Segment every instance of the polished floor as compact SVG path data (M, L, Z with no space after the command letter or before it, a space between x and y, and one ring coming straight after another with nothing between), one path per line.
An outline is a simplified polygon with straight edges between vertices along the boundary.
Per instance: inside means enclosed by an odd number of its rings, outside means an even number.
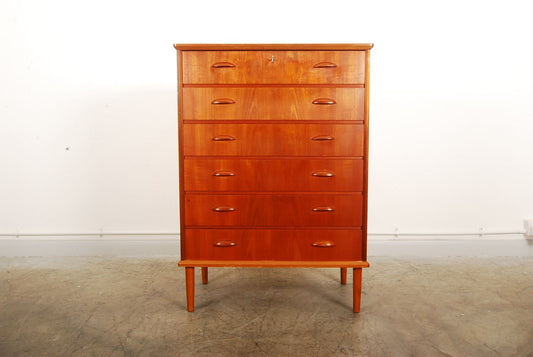
M0 258L0 356L426 356L533 356L533 258L463 258L415 259L370 258L371 267L364 270L361 314L351 312L352 284L340 286L338 269L304 269L210 268L210 284L202 285L198 268L196 283L196 312L186 313L184 272L172 258Z

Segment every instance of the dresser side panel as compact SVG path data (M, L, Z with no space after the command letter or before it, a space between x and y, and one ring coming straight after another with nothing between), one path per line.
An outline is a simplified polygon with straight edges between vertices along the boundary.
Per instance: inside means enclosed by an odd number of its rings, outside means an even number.
M185 210L184 167L184 145L183 122L183 78L182 51L178 49L177 52L177 109L178 131L178 162L179 200L179 209L180 231L180 247L181 259L186 259L186 243L185 238L186 234L185 223Z
M369 104L370 82L370 49L365 51L365 82L364 109L364 125L365 129L364 142L364 163L363 186L363 209L362 244L363 260L367 261L367 253L368 211L368 182L369 172L368 174L369 166Z

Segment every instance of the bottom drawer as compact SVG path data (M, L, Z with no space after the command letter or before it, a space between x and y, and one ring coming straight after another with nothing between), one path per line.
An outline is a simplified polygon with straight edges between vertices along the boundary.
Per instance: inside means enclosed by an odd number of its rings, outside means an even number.
M180 259L211 260L268 260L301 261L356 260L362 260L363 241L361 230L326 230L240 229L187 229L184 241L182 241L184 255Z

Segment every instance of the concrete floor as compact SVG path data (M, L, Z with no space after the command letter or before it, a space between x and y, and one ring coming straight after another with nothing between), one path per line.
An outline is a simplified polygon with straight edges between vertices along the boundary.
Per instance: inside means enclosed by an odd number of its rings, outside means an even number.
M533 356L533 258L474 258L412 259L370 258L371 267L363 272L362 313L351 313L352 285L340 286L338 269L259 269L211 268L209 285L202 286L198 268L196 283L196 312L186 313L184 270L169 258L0 258L0 356L346 356Z

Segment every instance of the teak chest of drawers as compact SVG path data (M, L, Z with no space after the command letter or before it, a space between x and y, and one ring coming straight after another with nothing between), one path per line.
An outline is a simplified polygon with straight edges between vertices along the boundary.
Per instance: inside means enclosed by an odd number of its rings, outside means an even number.
M340 267L342 285L346 284L347 268L353 268L353 311L360 312L362 268L369 267L366 256L367 214L369 54L372 44L270 44L240 45L176 44L178 63L178 108L181 240L181 266L186 267L187 311L194 311L194 267L201 267L203 284L207 283L207 267Z

